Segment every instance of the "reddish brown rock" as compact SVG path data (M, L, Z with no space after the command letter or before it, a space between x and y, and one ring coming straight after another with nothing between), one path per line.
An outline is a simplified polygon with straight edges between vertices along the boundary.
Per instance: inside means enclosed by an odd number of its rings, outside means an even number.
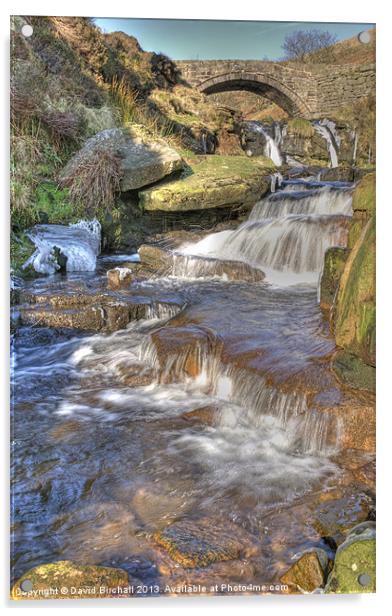
M291 590L299 592L311 592L323 586L325 581L325 574L318 555L317 551L310 551L302 555L282 577L281 575L280 582L283 584L287 584Z
M250 538L245 531L228 521L211 518L203 518L196 521L190 520L183 520L171 525L154 535L155 541L167 551L173 560L186 568L205 567L213 563L222 561L235 560L239 558L241 554L245 556L252 553L255 549Z
M216 424L219 418L219 408L211 406L206 406L184 413L182 416L185 420L192 423L205 425L212 426Z
M122 289L128 288L133 279L133 276L131 270L127 268L120 268L118 267L107 271L108 287L113 290Z

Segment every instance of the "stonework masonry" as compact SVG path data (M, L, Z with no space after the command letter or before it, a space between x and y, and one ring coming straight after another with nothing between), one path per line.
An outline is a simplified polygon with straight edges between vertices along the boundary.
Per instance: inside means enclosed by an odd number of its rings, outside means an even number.
M314 119L333 114L337 109L354 103L375 92L376 69L375 64L359 65L350 64L344 65L313 65L304 69L279 63L251 60L203 60L176 61L181 71L183 79L192 86L207 94L233 90L247 90L258 93L278 104L291 115Z

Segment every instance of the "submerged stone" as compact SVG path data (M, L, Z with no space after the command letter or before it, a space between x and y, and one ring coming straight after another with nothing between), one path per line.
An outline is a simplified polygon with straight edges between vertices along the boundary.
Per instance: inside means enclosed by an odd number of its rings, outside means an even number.
M376 415L375 408L371 401L354 400L354 399L324 410L331 420L331 430L337 437L338 444L341 451L353 450L372 453L375 451L376 437Z
M182 415L182 418L191 423L204 425L209 426L214 426L218 422L220 415L219 408L212 406L204 406L187 412Z
M184 520L174 524L155 534L154 537L157 543L167 550L171 558L186 568L205 567L215 562L238 559L241 552L247 546L241 536L242 532L240 528L229 522L218 521L208 518L204 518L196 521Z
M129 583L128 574L121 569L92 565L79 565L67 560L37 566L25 573L14 585L11 592L11 598L15 600L32 599L61 599L100 598L113 596L109 589L119 587L127 587Z

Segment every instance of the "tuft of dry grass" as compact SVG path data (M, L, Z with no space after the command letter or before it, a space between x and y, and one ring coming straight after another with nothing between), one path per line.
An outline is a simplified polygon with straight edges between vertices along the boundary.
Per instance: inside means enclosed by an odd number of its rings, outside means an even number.
M83 123L82 118L75 113L68 111L51 110L41 114L42 121L44 122L50 131L55 141L58 143L62 140L67 139L74 141L79 141L83 132Z
M93 214L99 211L107 211L114 206L120 187L121 172L120 167L120 157L116 154L101 147L96 147L80 160L79 164L74 167L72 171L62 183L62 187L68 187L70 199L76 204L82 204L89 214Z
M136 121L135 120L137 112L138 98L138 93L134 90L130 89L124 78L118 79L116 76L112 81L109 87L109 92L114 104L120 115L122 122L125 124Z

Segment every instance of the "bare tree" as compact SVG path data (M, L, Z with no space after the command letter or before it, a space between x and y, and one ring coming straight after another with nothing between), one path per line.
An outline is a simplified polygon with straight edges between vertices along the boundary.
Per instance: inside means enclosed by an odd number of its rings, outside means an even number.
M297 30L285 37L283 44L283 49L285 53L285 59L306 62L325 62L333 60L333 52L331 48L337 41L336 36L330 32L317 29L309 30Z

